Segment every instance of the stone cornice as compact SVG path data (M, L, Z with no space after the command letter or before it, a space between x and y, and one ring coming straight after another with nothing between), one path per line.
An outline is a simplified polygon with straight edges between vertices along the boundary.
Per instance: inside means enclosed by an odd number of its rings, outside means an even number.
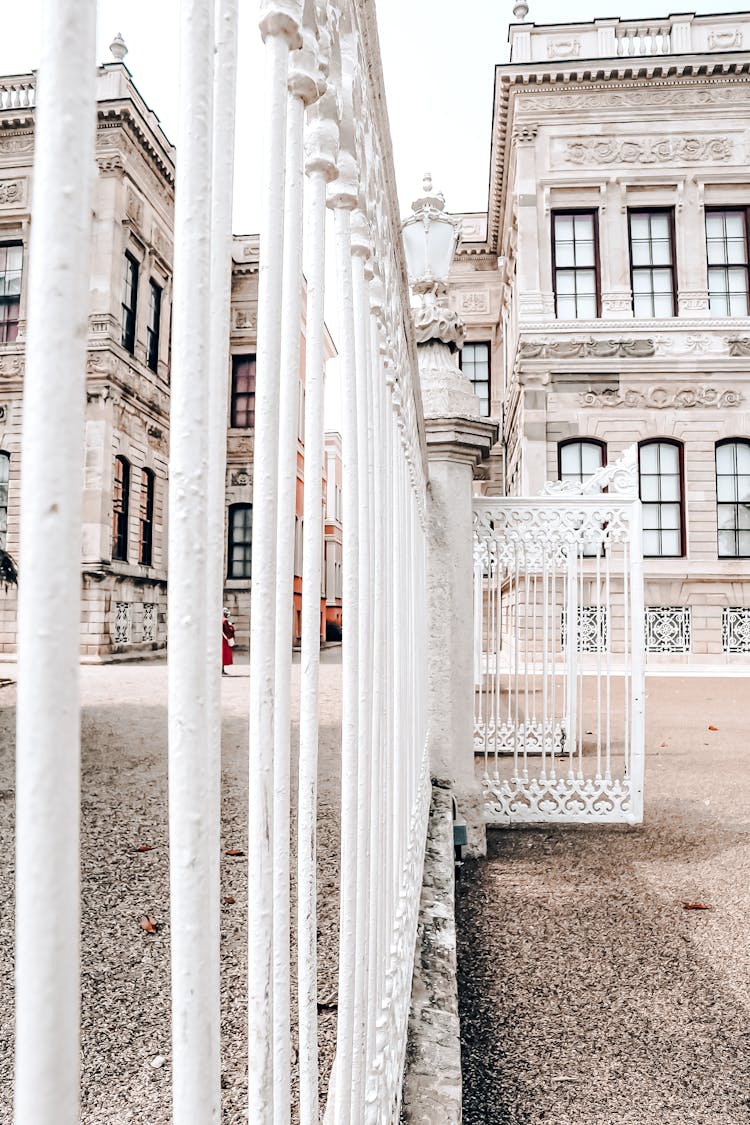
M528 114L535 125L544 113L559 123L560 115L566 108L565 103L575 97L577 109L584 100L594 107L594 99L600 99L599 111L628 105L645 109L686 102L685 93L693 94L697 107L716 104L718 112L726 110L726 99L719 97L719 88L729 86L746 90L743 100L750 106L750 59L719 56L685 55L573 61L565 63L498 64L496 71L488 209L488 237L486 245L477 249L500 256L502 248L499 244L512 144L507 141L517 114L515 102L520 96L532 98ZM526 122L525 111L517 115Z
M445 417L429 417L425 419L425 431L428 461L445 460L473 465L478 464L489 456L490 451L497 441L500 425L499 420L464 415Z

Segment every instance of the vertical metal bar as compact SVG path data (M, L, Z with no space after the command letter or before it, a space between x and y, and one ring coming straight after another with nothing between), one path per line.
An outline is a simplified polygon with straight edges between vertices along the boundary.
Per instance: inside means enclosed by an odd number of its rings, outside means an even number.
M319 698L321 543L323 537L322 482L324 447L324 336L326 184L336 176L335 162L338 138L334 90L330 88L313 114L308 114L305 169L309 179L307 230L306 234L309 253L306 328L305 485L304 501L300 719L297 839L298 861L297 889L298 899L297 945L299 1034L300 1125L317 1125L319 1118L317 1016L317 943L316 840ZM336 482L328 481L328 488L336 488Z
M566 712L565 719L567 740L566 749L568 755L569 777L573 776L574 763L577 741L577 690L578 670L577 647L578 626L577 611L577 549L576 542L568 543L568 561L566 581L566 626L565 641L566 673Z
M546 757L548 730L552 732L552 760L554 764L554 714L551 725L549 718L549 627L550 605L549 582L549 560L548 547L546 543L542 543L542 603L541 607L542 619L542 660L541 675L542 697L542 777L547 778L547 764ZM551 671L554 677L554 660Z
M80 883L79 871L80 747L79 655L82 463L84 455L85 372L91 228L91 191L95 130L95 5L74 0L47 0L44 6L34 168L34 209L29 266L28 333L24 382L20 551L22 566L19 595L16 814L16 1045L15 1120L26 1125L75 1125L79 1118L79 981ZM50 380L51 348L54 356L55 378Z
M608 784L611 780L611 711L612 645L612 632L614 620L612 609L611 568L611 557L613 546L608 533L605 533L605 615L603 623L603 635L606 646L606 682L605 711L605 778Z
M631 694L631 782L632 790L631 807L634 820L639 823L643 817L643 781L645 742L644 721L645 657L644 618L643 554L642 543L642 516L641 501L635 500L632 507L631 526L632 553L630 570L631 578L631 639L632 650L631 667L632 671Z
M372 657L372 601L370 545L370 465L372 453L372 427L369 390L370 374L369 351L369 298L364 273L364 262L369 251L363 214L355 211L352 245L352 268L354 303L357 411L358 471L358 508L360 524L359 561L358 754L357 842L357 908L354 986L354 1024L350 1119L351 1125L360 1120L363 1104L363 1079L366 988L368 973L368 955L367 902L369 890L371 723Z
M294 51L289 59L286 132L284 220L279 387L278 476L276 542L274 710L273 797L273 1012L274 1122L278 1125L288 1122L291 1112L290 820L291 808L291 690L297 474L300 404L300 348L302 304L303 166L304 109L318 97L315 28L303 25L301 49Z
M216 1080L212 1020L216 1013L212 905L218 905L210 883L216 872L216 830L207 796L213 786L207 749L209 738L205 657L208 645L208 573L206 536L208 513L208 379L210 318L214 17L214 0L184 0L180 23L180 105L176 188L169 501L169 547L170 573L168 607L169 793L173 1081L173 1121L182 1125L197 1120L219 1122L220 1088Z
M343 601L344 609L342 655L343 675L342 704L342 775L339 956L339 993L335 1079L335 1125L348 1125L352 1072L352 1050L354 1027L354 995L352 985L355 967L357 846L358 718L359 540L357 406L350 212L343 201L334 211L340 324L338 341L342 383L343 414L342 422L343 472Z
M208 450L206 707L209 736L207 750L209 779L206 802L209 818L211 870L210 883L212 1010L210 1023L211 1083L220 1091L220 822L221 800L221 682L222 638L220 630L223 597L226 484L227 412L229 360L234 135L236 107L238 0L217 0L216 14L213 115L213 174L210 303L210 342L208 392Z
M597 761L596 774L597 780L601 779L602 769L602 655L601 651L602 639L601 565L601 541L596 542L595 575L596 594L595 613L596 674L596 751Z
M272 1047L273 1003L273 780L278 439L286 137L289 50L301 47L300 24L301 4L286 3L283 10L268 1L262 4L260 25L265 44L266 72L263 140L260 163L262 174L255 425L253 471L253 580L251 589L248 879L253 891L248 900L248 1119L261 1125L271 1125L273 1118L274 1065Z

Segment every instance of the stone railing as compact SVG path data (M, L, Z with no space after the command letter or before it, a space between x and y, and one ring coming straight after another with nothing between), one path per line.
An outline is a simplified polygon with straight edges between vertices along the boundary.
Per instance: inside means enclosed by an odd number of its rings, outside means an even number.
M0 112L8 111L16 109L23 109L34 108L36 101L36 80L33 74L4 77L0 79Z
M530 23L516 24L510 28L511 58L512 63L570 61L577 59L606 58L628 58L677 54L737 51L750 44L750 13L698 16L686 13L648 21L622 21L618 19L598 19L589 23L536 26Z

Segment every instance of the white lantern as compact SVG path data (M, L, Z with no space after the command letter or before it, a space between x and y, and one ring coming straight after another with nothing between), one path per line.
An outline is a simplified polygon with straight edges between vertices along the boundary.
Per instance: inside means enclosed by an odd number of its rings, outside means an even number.
M415 292L434 298L444 292L458 237L459 223L444 212L445 201L442 193L433 193L431 176L426 173L423 183L424 196L412 203L413 214L403 222L402 229L410 284Z

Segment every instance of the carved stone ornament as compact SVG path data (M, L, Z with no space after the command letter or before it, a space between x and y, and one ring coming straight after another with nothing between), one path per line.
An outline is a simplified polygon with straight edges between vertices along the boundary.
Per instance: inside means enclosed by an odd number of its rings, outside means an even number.
M721 31L715 30L710 32L708 36L708 50L734 50L742 48L743 40L743 34L741 30L737 29L729 29Z
M120 172L124 169L124 164L120 154L114 154L109 156L103 157L97 159L97 165L100 173L104 174Z
M21 206L25 203L26 187L26 181L23 179L0 181L0 206Z
M595 495L606 489L612 494L635 496L637 492L638 475L637 470L637 449L635 445L630 445L616 462L604 466L591 476L581 481L555 481L547 482L542 489L542 495Z
M21 355L16 354L0 357L0 377L4 377L9 378L20 374L23 366Z
M131 220L137 226L142 226L143 218L143 204L132 191L128 191L126 203L126 212L127 218Z
M0 404L0 422L6 422L8 414L8 407L4 404Z
M655 354L655 341L649 338L641 339L601 339L589 338L576 340L538 341L525 340L520 343L518 356L522 359L561 359L584 358L639 358L650 357Z
M534 143L537 137L538 129L537 125L519 125L516 129L513 135L518 144L526 145Z
M729 350L729 355L735 357L746 357L750 356L750 338L745 337L743 338L729 338L727 342Z
M241 469L236 472L232 473L230 479L232 485L237 486L244 487L248 485L253 481L250 472L246 469Z
M462 312L473 313L484 313L489 312L489 296L486 292L480 291L474 291L461 294L460 301L460 307Z
M452 351L460 349L463 345L466 331L465 326L459 314L448 308L441 305L427 305L413 311L414 325L418 344L425 344L434 340L438 340L450 346Z
M724 162L731 160L733 155L733 143L731 139L718 137L662 137L624 140L618 139L581 138L566 142L563 158L566 162L578 165L595 164L650 164Z
M243 330L256 330L257 326L257 314L241 308L234 309L233 322L233 328Z
M740 406L744 398L737 390L720 390L710 386L680 388L674 392L662 387L653 387L646 391L631 389L624 390L607 388L601 391L589 391L579 395L579 404L584 407L614 407L665 409L683 409L695 407L712 407L723 408Z
M570 38L549 41L547 45L547 57L550 59L575 58L580 57L581 51L581 44L578 39Z

